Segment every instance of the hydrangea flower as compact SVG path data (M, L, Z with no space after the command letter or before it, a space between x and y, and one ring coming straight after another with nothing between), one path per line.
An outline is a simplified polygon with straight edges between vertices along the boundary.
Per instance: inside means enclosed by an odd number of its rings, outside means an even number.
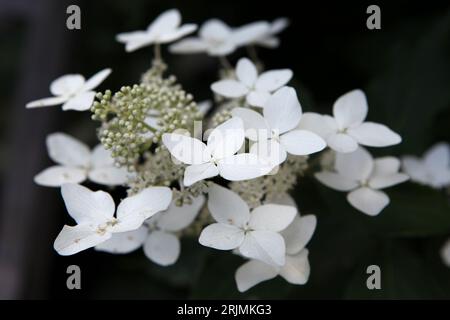
M433 146L426 152L422 158L418 158L413 156L404 156L402 159L402 165L403 169L411 178L411 180L434 188L439 189L450 185L450 147L448 143L441 142Z
M257 207L250 212L248 205L235 193L227 189L217 185L212 185L209 191L208 208L212 216L217 222L206 227L201 233L199 239L199 243L205 246L220 250L229 250L238 249L239 253L245 257L255 259L276 266L283 266L285 263L285 258L286 246L283 237L278 233L285 229L293 220L297 212L296 207L272 204L268 204Z
M398 172L400 168L400 161L394 157L386 157L378 158L374 160L371 155L366 149L360 147L352 153L337 153L335 163L335 171L322 171L315 174L315 177L323 184L335 190L348 192L347 199L352 206L366 214L372 216L378 215L389 203L389 198L387 194L380 190L406 181L410 178L405 174Z
M347 153L355 151L359 145L374 147L384 147L394 145L401 142L401 137L386 126L378 123L364 121L368 112L368 107L366 97L363 91L359 90L353 90L337 99L333 107L333 117L326 115L321 115L310 113L304 117L300 124L300 128L310 130L319 134L325 139L329 147L338 152Z
M59 77L50 84L50 92L55 96L53 97L45 98L27 103L26 108L32 108L50 106L63 104L62 109L67 110L85 111L90 109L95 97L96 92L93 90L108 77L111 72L111 69L104 69L94 75L86 81L82 75L78 74L70 74Z
M225 56L231 54L238 48L254 42L262 37L266 34L269 27L267 22L260 21L245 25L239 28L232 28L222 21L217 19L210 19L201 26L199 32L199 37L190 37L182 40L174 44L170 47L170 51L174 53L184 54L199 53L204 52L212 56Z
M102 145L97 145L91 152L85 144L74 138L64 133L54 133L47 136L46 142L48 153L51 159L59 165L49 167L38 174L34 177L34 182L42 186L53 187L59 187L66 183L80 183L88 178L95 183L112 186L124 184L128 180L129 174L124 168L118 168L114 165L114 161L109 151L105 150Z
M176 133L164 134L162 137L162 141L174 158L182 162L189 165L186 169L184 175L184 185L189 186L198 181L213 177L219 175L228 180L234 181L250 179L264 175L270 172L273 166L259 158L257 155L249 153L236 153L243 145L245 138L242 120L238 118L231 118L214 129L208 137L207 144L203 143L201 140Z
M259 75L256 67L248 58L242 58L237 62L235 73L238 80L229 79L221 80L212 84L211 88L215 93L228 98L238 98L245 97L248 104L255 107L263 107L272 93L289 82L293 74L291 70L287 69L272 70L264 72Z
M167 209L172 199L172 191L166 187L155 187L144 189L138 194L127 198L121 202L117 208L117 214L114 218L115 206L114 201L108 193L101 191L94 192L83 186L76 184L64 184L61 188L61 192L69 215L76 221L77 226L69 226L65 225L57 237L54 243L54 249L61 255L71 255L95 246L111 238L112 234L134 230L139 228L145 220L157 213Z
M269 48L277 48L279 45L279 39L276 35L283 31L289 24L289 20L286 18L282 17L273 21L270 25L266 33L255 42L254 44L264 47Z
M189 24L181 25L181 15L179 11L175 9L171 9L161 14L148 26L147 30L130 32L118 34L116 38L118 41L125 44L125 48L127 52L131 52L149 45L156 44L160 44L172 42L181 38L193 32L197 29L197 25L193 24Z
M233 116L241 118L243 120L247 138L255 142L251 148L251 152L267 158L275 166L285 161L288 153L295 155L308 155L323 150L326 146L325 141L317 134L307 130L299 130L295 129L302 118L302 109L294 89L290 87L283 87L274 93L266 102L263 109L263 115L255 111L245 108L236 108L232 110Z
M243 292L260 283L274 278L279 275L291 284L304 285L308 280L310 272L310 267L308 257L309 251L305 247L310 240L316 228L317 220L314 215L308 215L301 217L297 215L294 220L281 234L283 236L286 246L285 264L282 266L275 266L256 260L251 260L245 263L238 268L235 274L235 278L239 292Z
M180 241L176 233L188 227L194 220L203 206L206 198L202 195L193 199L192 203L181 206L177 206L173 201L167 210L159 213L148 219L139 229L123 233L116 233L108 240L96 246L95 250L118 254L125 254L136 250L142 246L145 254L150 260L160 265L165 266L174 264L178 259L180 252Z

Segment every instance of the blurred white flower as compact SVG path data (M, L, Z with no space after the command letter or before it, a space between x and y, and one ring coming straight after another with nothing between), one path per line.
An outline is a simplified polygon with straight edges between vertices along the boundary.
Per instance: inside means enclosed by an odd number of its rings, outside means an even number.
M167 209L172 199L172 191L166 187L153 187L142 190L139 194L124 199L117 208L117 214L114 218L115 208L115 204L112 198L108 193L101 191L94 192L83 186L76 184L64 184L61 188L61 192L69 215L76 221L77 226L69 226L65 225L57 237L54 243L54 249L61 255L71 255L97 245L111 238L113 233L125 232L138 229L144 221L159 212Z
M237 118L231 118L215 128L208 136L207 145L198 139L175 133L165 134L161 137L163 142L173 157L182 162L189 165L185 170L184 177L184 185L189 186L198 181L219 175L228 180L234 181L252 179L269 173L273 166L259 158L256 154L244 153L235 154L242 146L245 140L243 124L241 119Z
M237 62L235 73L238 80L229 79L221 80L212 84L211 88L215 93L228 98L237 98L246 97L246 100L249 105L257 107L263 107L272 93L289 82L293 74L291 70L287 69L272 70L264 72L259 75L256 67L248 58L242 58Z
M378 215L389 203L389 198L387 194L380 190L406 181L410 178L405 174L398 172L400 167L400 161L394 157L386 157L378 158L374 160L371 155L366 149L360 147L352 153L337 153L335 163L335 172L329 171L322 171L315 174L315 177L323 184L335 190L348 192L347 199L352 206L366 214L372 216Z
M441 257L444 263L447 267L450 267L450 239L448 239L445 243L441 250Z
M123 233L116 233L108 240L96 246L95 250L118 254L124 254L129 253L143 246L145 255L152 261L163 266L167 266L175 263L179 257L180 251L180 241L176 233L189 226L197 216L205 201L205 196L201 196L194 198L191 204L183 204L183 206L176 206L173 201L167 210L159 213L150 218L139 229Z
M366 97L363 91L359 90L354 90L336 99L333 108L333 117L326 115L321 115L313 113L307 113L298 127L302 129L307 129L321 135L326 141L329 147L337 152L346 153L353 152L358 148L358 144L373 147L382 147L394 145L401 142L401 137L386 126L378 123L364 121L368 112L368 107Z
M238 268L235 274L235 278L239 292L243 292L264 281L272 279L279 275L291 284L304 285L308 280L310 272L310 267L308 259L309 251L305 247L313 235L316 225L316 217L313 215L307 215L302 217L297 216L291 224L281 233L284 239L286 246L285 264L282 266L275 266L256 260L251 260L245 263Z
M252 141L256 141L252 146L249 152L257 154L262 158L266 158L275 166L285 161L288 153L295 155L308 155L323 150L326 146L325 141L317 134L307 130L294 130L302 118L302 109L294 89L290 87L283 87L274 93L266 102L263 109L263 115L257 112L247 108L236 108L232 110L233 116L243 119L246 136Z
M80 183L88 178L95 183L112 186L121 185L125 183L129 178L129 174L125 168L118 168L114 165L114 161L109 151L105 150L101 144L97 145L92 152L85 144L74 138L64 133L54 133L47 136L46 142L48 153L51 159L58 164L48 168L37 174L34 178L35 183L43 186L52 187L59 187L66 183Z
M149 45L156 44L160 44L172 42L181 38L188 34L193 32L197 29L197 25L193 24L185 24L180 26L181 22L181 16L179 11L175 9L171 9L162 13L148 26L147 30L137 31L118 34L116 37L117 41L125 44L125 48L127 52L131 52Z
M411 178L411 180L434 188L439 189L450 185L450 147L448 143L441 142L433 146L424 154L422 158L418 158L413 156L404 156L402 159L402 165L403 169Z
M238 28L232 28L222 21L217 19L210 19L201 26L199 32L199 37L190 37L182 40L170 46L170 51L174 53L187 54L204 52L212 56L225 56L232 53L238 48L254 42L264 36L267 32L269 28L269 23L262 21L260 21L248 24Z
M208 207L212 216L217 222L210 225L203 229L200 235L199 243L205 246L221 250L229 250L238 249L240 254L248 258L255 259L276 266L283 266L285 263L286 246L283 237L278 233L287 228L294 218L297 212L296 207L272 204L263 205L254 209L250 212L248 205L235 193L223 187L216 185L211 185L209 192Z
M289 21L287 18L281 17L282 18L278 18L271 23L269 28L265 34L254 43L255 44L263 47L270 48L277 48L279 45L279 38L275 36L284 30L289 25Z
M104 69L97 73L87 80L80 74L70 74L59 77L50 84L50 92L55 96L53 97L45 98L27 103L26 108L32 108L50 106L63 104L62 109L67 110L85 111L90 109L95 97L96 92L93 90L108 77L111 72L111 69Z

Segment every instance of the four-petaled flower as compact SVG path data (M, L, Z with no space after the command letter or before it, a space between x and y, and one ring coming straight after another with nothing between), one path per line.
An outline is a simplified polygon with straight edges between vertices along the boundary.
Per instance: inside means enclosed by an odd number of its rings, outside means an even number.
M189 165L185 170L184 177L184 185L189 186L198 181L219 175L228 180L234 181L252 179L269 173L273 167L270 163L259 158L256 154L248 153L235 154L243 145L245 138L244 130L242 120L238 118L231 118L214 129L208 137L207 145L198 139L175 133L165 134L161 137L163 142L173 156L178 160Z
M32 108L50 106L63 104L62 109L67 110L85 111L90 108L94 100L96 92L92 91L111 73L111 69L105 69L93 75L87 82L81 74L70 74L59 77L50 84L50 92L55 96L53 97L45 98L27 103L26 108Z
M259 75L256 67L248 58L241 58L237 64L235 73L236 73L237 80L229 79L221 80L212 84L211 88L215 93L228 98L237 98L246 97L246 100L249 105L262 108L273 92L280 88L289 82L293 75L292 71L288 69L272 70L264 72Z
M298 127L310 130L319 134L325 139L329 147L338 152L347 153L355 151L359 145L374 147L384 147L394 145L401 142L401 137L386 126L378 123L364 121L368 112L368 107L365 94L360 90L354 90L338 98L333 107L333 117L326 115L321 115L313 113L306 113Z
M94 192L83 186L76 184L64 184L61 188L61 192L69 215L76 221L77 226L69 226L65 225L57 237L54 243L54 249L61 255L71 255L95 246L109 239L115 233L125 232L138 229L144 221L159 212L167 209L172 199L172 191L166 187L151 187L143 190L139 193L123 200L117 208L117 214L114 218L115 204L112 198L108 193L101 191Z
M275 166L285 161L288 153L295 155L308 155L323 150L326 146L325 141L317 134L307 130L299 130L295 129L302 117L302 110L294 89L289 87L283 87L274 93L267 101L263 109L263 115L250 109L244 108L236 108L232 110L232 115L238 117L243 120L247 138L255 142L249 152L257 154L262 158L266 158Z
M286 18L281 18L275 19L270 25L266 33L253 44L268 48L277 48L279 45L279 38L275 36L284 30L289 24L289 20Z
M114 165L114 161L109 151L105 150L102 145L97 145L91 152L85 144L74 138L64 133L54 133L47 136L46 143L49 155L52 160L58 164L50 167L37 174L34 178L35 183L43 186L54 187L59 187L66 183L80 183L88 178L95 183L112 186L121 185L125 183L129 177L127 170L123 168L118 168Z
M179 11L175 9L171 9L159 15L148 27L146 31L137 31L118 34L116 38L118 41L125 44L125 48L127 52L131 52L146 46L153 44L159 44L168 43L179 39L190 33L194 32L197 28L197 25L193 24L187 24L180 26L181 22L181 16Z
M209 191L208 208L212 216L217 222L206 227L201 233L199 239L199 243L205 246L221 250L229 250L238 249L239 253L245 257L262 261L268 264L276 266L283 266L285 263L286 246L283 237L278 233L285 229L290 225L297 213L297 209L291 206L268 204L257 207L250 212L248 205L235 193L227 189L217 185L212 185Z
M403 182L409 179L408 175L398 172L400 167L400 161L394 157L386 157L378 158L374 160L371 155L366 149L360 147L352 153L337 153L335 163L335 171L322 171L315 174L316 178L325 185L336 190L349 192L346 198L352 206L366 214L372 216L378 215L389 203L389 198L387 194L380 190Z

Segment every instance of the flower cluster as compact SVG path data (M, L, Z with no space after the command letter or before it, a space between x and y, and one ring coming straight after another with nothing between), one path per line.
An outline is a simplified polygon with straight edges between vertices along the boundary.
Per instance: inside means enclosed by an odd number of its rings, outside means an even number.
M93 247L97 250L117 254L129 253L142 247L145 255L156 264L166 266L177 262L181 247L180 236L196 236L201 245L220 250L228 250L248 260L234 273L238 289L244 291L259 283L279 275L292 284L306 284L310 273L307 245L313 235L316 225L316 215L300 215L296 204L289 195L299 179L308 174L330 188L346 192L349 205L370 216L378 215L389 202L389 195L382 190L410 179L438 188L450 185L449 146L437 145L422 158L404 157L403 162L404 173L400 172L401 161L394 157L373 158L366 147L384 147L401 143L401 137L385 125L367 121L368 103L363 90L353 90L337 99L331 116L303 111L297 92L288 82L295 76L289 68L264 71L254 47L276 48L279 44L278 34L289 25L287 19L281 18L271 22L260 21L233 28L216 18L201 25L197 37L188 37L170 46L172 53L205 53L219 59L223 67L220 78L210 86L216 102L197 103L193 95L183 90L176 78L165 74L167 67L161 55L161 45L175 41L197 30L196 24L181 24L181 14L174 9L161 14L146 30L119 34L117 38L129 52L151 45L155 48L152 66L136 84L124 86L114 93L110 89L98 94L93 91L110 73L111 69L105 69L86 81L81 75L66 75L52 82L50 90L54 97L28 103L27 108L63 104L63 110L92 111L91 118L100 123L97 134L101 143L91 151L85 144L63 133L51 133L46 140L49 156L57 165L44 170L35 177L35 182L43 186L60 187L68 213L76 222L76 226L65 226L54 242L54 249L61 255L69 255ZM92 191L80 185L87 179L96 184L125 188L128 195L117 207L109 194L103 191ZM247 47L251 58L238 59L235 70L225 57L242 47Z

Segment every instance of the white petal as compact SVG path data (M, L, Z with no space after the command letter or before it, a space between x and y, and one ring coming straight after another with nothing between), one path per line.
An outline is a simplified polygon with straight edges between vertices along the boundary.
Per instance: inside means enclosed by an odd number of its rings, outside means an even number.
M234 249L240 246L244 240L244 231L241 229L234 226L227 224L215 223L210 225L203 229L200 235L199 239L199 243L204 246L209 247L220 250L229 250Z
M111 237L111 233L98 233L92 230L89 226L85 225L78 225L73 227L65 225L55 240L54 245L54 249L61 255L65 256L75 254L79 252L95 246L107 240Z
M450 267L450 240L447 240L443 247L442 246L441 252L441 256L443 261L446 266Z
M111 155L111 151L110 150L106 150L102 144L98 144L92 151L91 158L91 164L93 168L105 167L114 166L114 160Z
M85 111L90 109L92 105L95 98L95 94L97 94L93 91L86 91L88 92L83 92L78 94L63 104L62 108L64 111L68 110Z
M301 107L294 89L290 87L283 87L274 93L265 104L263 111L264 117L273 130L278 130L279 135L296 127L300 121L302 113Z
M162 135L162 140L164 144L168 149L171 154L178 160L184 163L189 164L201 164L207 162L211 159L211 155L208 149L204 143L198 139L192 138L181 134L173 133L167 133Z
M285 147L279 143L274 139L270 139L268 140L262 140L253 144L250 149L250 153L257 155L259 159L263 159L269 162L273 168L274 167L284 162L287 158L287 153Z
M302 116L299 124L297 128L310 131L315 133L319 135L323 138L327 138L331 134L335 132L329 124L329 120L328 122L325 117L319 114L310 112L305 112Z
M180 241L175 235L161 231L152 231L145 242L143 247L145 255L152 261L162 266L168 266L174 264L177 260L179 256L180 252Z
M85 144L74 138L66 134L62 133L54 133L48 135L46 139L46 143L49 156L55 162L66 166L88 168L90 161L90 156L91 156L89 148Z
M283 266L285 262L285 245L283 237L279 233L268 231L255 230L247 233L242 244L239 248L239 252L244 256L248 258L256 259L274 266Z
M34 182L39 185L50 187L59 187L64 184L71 183L79 183L83 182L86 178L86 170L72 167L62 166L53 166L44 170L38 174L34 178Z
M348 134L358 141L358 143L366 146L377 147L382 147L389 146L397 144L401 142L401 137L396 133L390 129L386 126L381 124L370 122L365 122L358 126L348 130Z
M95 89L98 85L99 85L109 76L112 71L109 67L98 72L90 78L87 80L82 89L83 91L87 91Z
M297 213L297 207L273 204L266 204L256 208L251 212L249 224L250 227L255 230L263 230L268 231L279 232L287 228L291 224L295 217Z
M125 48L126 52L132 52L152 44L154 43L155 39L153 36L147 33L142 33L140 36L136 36L131 40L127 42Z
M353 180L362 181L367 179L371 173L373 169L374 163L373 159L369 152L365 148L359 147L355 152L349 153L338 153L336 156L336 160L335 164L337 172L341 175L349 179Z
M208 197L208 208L211 214L216 221L223 224L231 224L237 226L242 227L249 221L250 217L249 207L245 201L241 199L242 198L232 191L216 184L214 184L209 188Z
M202 180L217 176L219 173L217 166L210 162L206 163L197 165L193 165L186 167L184 174L184 178L183 182L185 186L190 186L195 183Z
M366 187L362 187L351 192L347 195L347 199L351 205L360 211L368 215L373 216L377 215L388 205L390 201L388 196L384 192L371 189Z
M204 40L197 38L191 37L182 40L174 44L169 47L170 52L175 53L181 54L190 53L194 53L205 52L207 49L207 44Z
M388 156L386 157L378 158L374 160L374 166L372 174L372 176L382 175L382 176L391 174L398 173L398 172L400 168L400 161L397 157Z
M172 9L166 11L162 13L151 23L147 29L148 33L155 35L160 35L165 33L170 32L177 28L181 22L181 17L180 12L176 9Z
M201 38L205 39L218 41L223 40L229 37L230 36L232 31L231 28L222 21L217 19L211 19L204 22L199 31L199 34Z
M186 203L181 206L176 206L173 200L168 209L159 216L156 223L158 227L162 230L167 231L176 232L185 228L191 224L194 220L203 206L205 201L205 196L201 195L192 199L192 203L188 204Z
M259 39L264 35L270 30L270 26L267 22L263 21L259 21L250 23L243 26L235 29L232 34L232 38L234 43L239 46L247 45L253 43Z
M340 129L348 128L360 125L365 119L367 115L368 109L367 100L365 95L363 91L359 90L353 90L343 95L337 99L333 106L333 115L337 122Z
M258 75L258 73L256 67L249 59L245 58L241 58L238 62L236 68L236 76L240 82L246 86L247 87L253 87L257 79Z
M304 130L293 130L284 134L280 138L282 144L288 153L296 155L307 155L318 152L322 150L326 147L326 142L318 135L310 131Z
M50 91L53 95L58 96L67 96L72 95L79 91L83 87L85 80L83 76L79 74L69 74L60 77L53 81L50 86Z
M121 33L116 35L116 40L121 43L125 43L137 41L145 37L147 37L147 32L143 31L132 31L134 32L129 32Z
M270 98L271 94L267 92L263 91L258 91L254 90L252 91L251 91L247 94L246 99L247 103L251 106L263 108L269 98Z
M262 282L275 278L278 274L277 268L257 260L250 260L238 268L235 274L235 278L237 286L239 291L242 292L246 291L252 287Z
M98 184L110 186L115 186L124 185L129 179L130 173L124 168L119 168L111 166L112 167L102 167L94 169L89 171L88 176L90 180Z
M236 50L236 45L230 40L226 41L217 43L213 42L208 44L208 46L207 51L209 55L214 56L224 56L230 54L235 50Z
M425 166L432 171L438 172L444 169L450 169L450 146L446 143L442 142L435 145L426 152L423 157Z
M330 188L340 191L349 191L354 189L358 186L358 182L342 175L337 173L325 171L315 173L315 177L323 184Z
M259 136L266 139L270 137L271 133L269 128L263 116L259 113L253 110L246 108L234 108L232 111L232 115L235 117L242 118L246 136L251 140L256 141L258 140Z
M315 215L306 215L301 217L297 215L291 224L281 233L285 241L286 247L286 255L294 255L300 252L305 247L312 237L316 228L317 220Z
M277 48L279 46L280 42L279 38L272 36L267 36L269 37L262 38L256 41L255 44L268 48L273 49Z
M204 116L207 114L212 107L213 105L211 100L204 100L206 101L202 101L197 104L198 111Z
M242 153L235 155L231 156L219 161L217 164L220 175L224 178L231 181L238 181L251 179L265 175L269 173L273 169L273 165L266 160L261 158L254 154L248 153Z
M112 228L113 232L123 232L133 230L139 228L145 220L149 218L158 212L166 210L169 206L172 200L172 192L170 188L164 187L149 187L134 195L123 200L119 205L117 209L117 217L118 223Z
M409 176L405 174L401 173L396 173L392 174L382 175L377 175L370 178L369 181L369 186L374 189L381 189L393 186L399 184L408 180Z
M210 134L207 141L207 146L210 151L212 156L216 159L221 159L225 157L230 156L236 153L242 146L244 142L245 138L244 125L242 119L237 117L233 117L216 127Z
M301 252L294 256L286 256L286 262L284 266L280 270L280 275L287 281L292 284L300 285L304 284L308 281L310 273L310 266L308 258L308 250L304 248Z
M297 206L296 202L290 194L286 193L279 193L269 200L266 200L265 204L266 203L273 203L283 205L291 206L297 208Z
M276 19L271 23L271 30L270 30L272 34L276 34L279 33L285 29L289 24L289 19L285 17L281 17Z
M329 147L334 150L340 153L349 153L353 152L358 148L358 144L357 142L354 138L347 134L343 133L336 133L334 134L330 134L326 139L326 141Z
M216 82L211 85L211 90L220 95L225 97L232 98L237 98L241 97L245 95L249 92L248 88L239 82L235 80L231 80L229 79L227 80L223 80Z
M68 98L63 96L61 97L57 96L59 97L53 97L45 98L33 101L26 104L26 108L30 108L43 107L57 105L61 104L67 101L69 99Z
M277 70L273 70L267 71L261 74L258 78L255 85L256 90L266 91L268 92L272 92L280 88L288 83L291 79L293 75L292 71L288 69L281 69Z
M61 193L65 203L66 208L71 217L80 225L83 224L90 224L95 225L102 224L108 221L113 217L115 209L115 204L110 194L102 191L98 191L94 192L83 186L76 184L64 184L61 188Z
M136 230L125 232L112 234L112 237L108 240L96 246L95 249L98 251L102 251L115 254L126 254L134 251L141 247L147 238L148 234L148 227L142 226Z
M179 39L193 32L197 29L197 25L193 24L186 24L184 25L183 25L177 29L169 33L162 34L157 37L155 42L160 43L166 43L174 41Z
M424 184L427 184L429 181L429 179L426 168L423 162L419 159L415 157L409 156L404 156L402 159L402 167L405 172L411 177L411 180Z

